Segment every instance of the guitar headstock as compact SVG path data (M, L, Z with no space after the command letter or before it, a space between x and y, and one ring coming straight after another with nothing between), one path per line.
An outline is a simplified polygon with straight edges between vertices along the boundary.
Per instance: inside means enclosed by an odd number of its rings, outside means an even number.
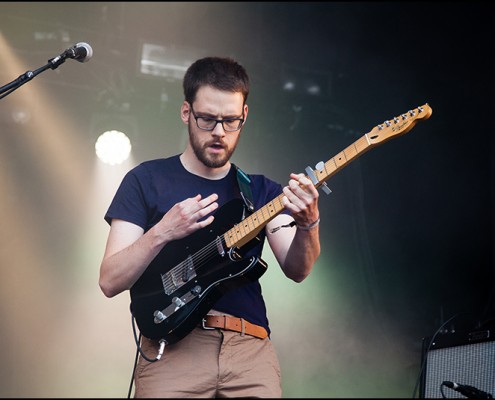
M366 135L370 144L377 144L391 138L405 133L412 129L418 121L428 119L432 113L431 107L427 103L422 106L417 107L416 109L410 110L408 112L395 117L393 119L384 121L383 123L376 126Z

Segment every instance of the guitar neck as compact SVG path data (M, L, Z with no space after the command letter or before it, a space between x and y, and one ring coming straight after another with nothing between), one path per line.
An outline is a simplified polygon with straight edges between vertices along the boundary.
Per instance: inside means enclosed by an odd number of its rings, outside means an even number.
M374 127L371 131L367 133L325 163L319 163L316 169L313 170L315 177L309 177L313 182L317 189L328 179L351 162L363 154L368 150L396 136L402 135L412 129L417 121L430 118L432 111L431 107L427 103L422 106L403 114ZM280 195L247 217L225 233L223 237L226 244L229 248L236 247L241 247L256 237L263 227L276 216L284 210L283 200L284 194Z
M233 227L224 234L224 239L226 244L229 248L236 247L241 247L255 237L267 223L284 210L284 205L282 199L285 194L280 194L275 198ZM368 150L372 146L366 134L355 142L326 162L321 170L314 170L319 182L315 184L316 189L320 186L328 179L355 159Z

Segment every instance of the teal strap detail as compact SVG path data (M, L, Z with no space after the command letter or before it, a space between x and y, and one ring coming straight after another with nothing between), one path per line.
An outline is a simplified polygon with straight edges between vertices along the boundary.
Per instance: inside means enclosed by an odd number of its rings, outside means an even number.
M254 206L252 193L250 185L251 184L251 180L248 175L243 172L240 168L233 164L236 169L237 173L237 179L239 186L240 192L244 202L250 212L254 212Z

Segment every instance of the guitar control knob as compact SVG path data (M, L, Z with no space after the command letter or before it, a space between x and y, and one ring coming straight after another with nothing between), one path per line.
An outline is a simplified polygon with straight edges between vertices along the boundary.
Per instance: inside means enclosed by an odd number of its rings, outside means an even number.
M182 299L178 297L174 297L172 300L173 303L179 308L185 305L186 304Z
M155 324L157 324L163 322L166 318L166 316L161 311L157 310L153 314L155 318L154 319Z
M202 289L201 290L201 286L197 285L191 289L191 293L194 295L198 295L200 294Z

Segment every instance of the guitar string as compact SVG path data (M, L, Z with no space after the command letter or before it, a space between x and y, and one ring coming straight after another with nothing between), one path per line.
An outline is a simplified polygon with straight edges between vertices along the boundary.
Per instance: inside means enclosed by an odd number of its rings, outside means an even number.
M199 250L190 257L194 268L195 272L198 273L205 267L208 262L216 256L216 254L219 254L219 246L221 246L226 253L231 249L224 249L224 245L226 245L224 237L227 233L231 231L233 232L232 236L236 236L236 231L238 234L241 229L240 225L235 225L231 229L222 235L218 237L213 241ZM179 276L183 276L187 269L189 264L189 257L180 263L180 269L176 272L179 272Z
M186 272L190 263L189 258L191 261L196 274L205 267L208 262L215 257L218 252L218 240L221 241L220 245L222 246L227 243L223 240L222 242L222 237L225 237L228 233L232 231L231 236L238 236L240 233L242 238L253 231L249 229L249 223L248 219L255 219L266 221L268 218L264 215L271 213L265 211L268 207L270 203L272 203L277 199L282 206L281 195L280 195L265 206L255 212L245 219L245 224L240 223L235 225L220 237L218 237L207 245L200 249L190 257L187 258L170 270L170 274L181 279ZM242 235L241 230L247 231ZM227 252L232 248L224 250ZM176 281L173 278L172 282ZM274 204L271 205L275 208Z

